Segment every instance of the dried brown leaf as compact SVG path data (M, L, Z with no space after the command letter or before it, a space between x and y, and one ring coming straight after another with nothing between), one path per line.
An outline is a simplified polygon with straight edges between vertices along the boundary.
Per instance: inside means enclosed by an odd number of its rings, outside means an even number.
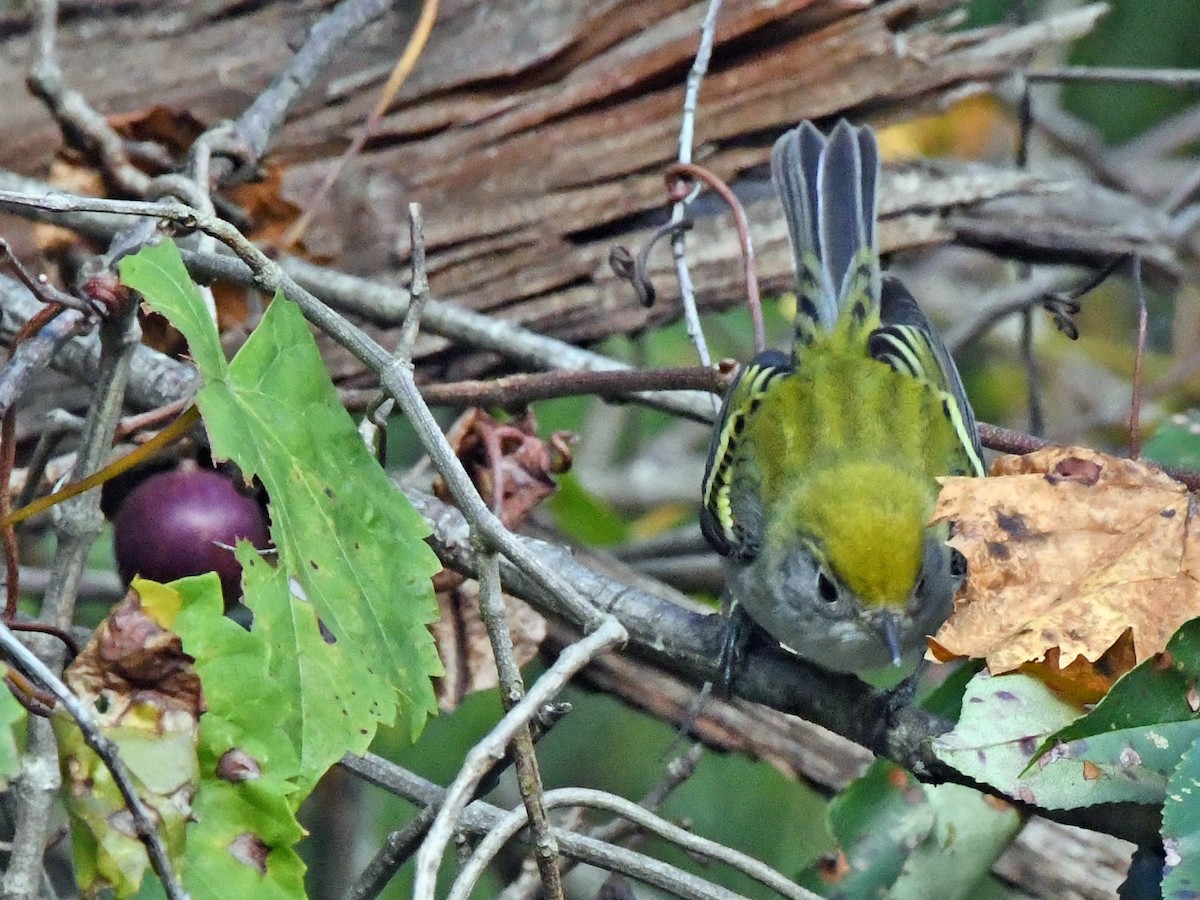
M1054 650L1060 667L1080 658L1093 662L1101 660L1127 631L1131 637L1133 661L1140 662L1163 650L1169 638L1182 623L1200 614L1200 541L1190 527L1194 513L1192 499L1185 487L1149 465L1080 448L1050 448L1024 456L1008 456L995 461L990 479L946 479L934 520L957 522L951 544L966 557L970 573L951 616L930 644L933 658L984 658L993 673L1009 671L1028 662L1047 660Z
M548 443L537 436L537 420L531 410L509 422L499 422L481 409L473 408L462 416L448 435L451 445L484 499L507 527L512 528L520 524L541 500L552 493L557 487L551 475L568 470L571 463L569 451L571 436L564 432L555 432ZM434 491L441 499L449 501L449 492L440 478L435 481Z

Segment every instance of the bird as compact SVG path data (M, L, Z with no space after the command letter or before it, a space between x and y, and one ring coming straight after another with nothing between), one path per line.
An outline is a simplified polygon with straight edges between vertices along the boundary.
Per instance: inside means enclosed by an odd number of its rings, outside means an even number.
M808 120L780 136L771 155L772 176L784 210L795 267L796 310L791 351L765 350L742 367L723 402L711 442L702 488L701 527L710 545L726 558L723 605L732 617L722 663L727 681L746 635L745 616L798 656L832 671L856 673L905 663L948 616L966 562L946 544L948 525L928 526L942 476L985 474L976 422L956 366L936 330L899 278L882 272L876 236L880 155L873 130L841 120L827 137Z

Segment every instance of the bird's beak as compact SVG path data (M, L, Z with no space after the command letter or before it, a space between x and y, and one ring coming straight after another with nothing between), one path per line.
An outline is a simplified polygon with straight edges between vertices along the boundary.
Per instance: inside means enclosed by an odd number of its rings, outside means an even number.
M900 641L900 625L896 617L892 612L884 610L877 613L873 624L891 655L894 666L898 667L902 665L902 657Z

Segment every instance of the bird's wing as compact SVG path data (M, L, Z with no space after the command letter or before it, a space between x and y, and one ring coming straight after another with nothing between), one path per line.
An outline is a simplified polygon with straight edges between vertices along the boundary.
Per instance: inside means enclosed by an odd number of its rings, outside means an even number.
M701 522L703 532L712 547L723 555L749 559L757 553L760 525L736 516L731 501L731 489L744 459L742 440L747 425L772 382L792 372L791 363L787 355L777 351L763 351L741 369L721 408L718 426L714 430L704 477Z
M868 349L872 357L888 365L900 373L927 383L942 396L944 411L951 422L963 447L966 466L962 474L982 476L985 472L976 421L956 366L935 328L919 307L915 299L899 279L890 274L883 277L881 304L881 326L872 333L868 341Z

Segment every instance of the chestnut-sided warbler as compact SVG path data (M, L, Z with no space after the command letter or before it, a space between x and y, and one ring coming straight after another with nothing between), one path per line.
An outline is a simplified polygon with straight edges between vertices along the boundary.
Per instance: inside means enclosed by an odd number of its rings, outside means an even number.
M703 488L702 527L709 542L727 558L725 607L743 611L775 639L803 657L831 670L859 671L893 663L899 666L947 617L961 572L946 541L947 527L927 527L939 488L937 476L984 474L975 422L957 370L936 331L898 278L882 275L875 236L879 154L873 131L841 121L827 139L808 121L783 135L773 148L772 171L784 208L795 262L797 303L792 354L764 351L742 368L723 405L712 442Z

